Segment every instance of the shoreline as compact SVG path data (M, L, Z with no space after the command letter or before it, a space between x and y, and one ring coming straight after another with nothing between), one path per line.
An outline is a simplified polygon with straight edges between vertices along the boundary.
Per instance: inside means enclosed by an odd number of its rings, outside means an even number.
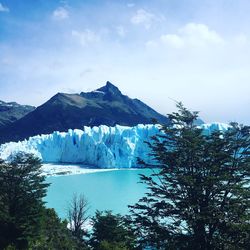
M45 163L43 164L42 165L42 174L46 176L47 177L56 177L72 175L91 174L95 173L104 172L118 171L127 170L137 170L142 168L98 168L87 165L81 164L74 164L60 163L62 164L54 163Z

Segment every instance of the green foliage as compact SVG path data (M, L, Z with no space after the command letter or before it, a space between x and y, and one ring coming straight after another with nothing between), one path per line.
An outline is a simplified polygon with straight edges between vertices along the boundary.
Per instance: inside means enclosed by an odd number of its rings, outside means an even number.
M179 112L169 115L172 125L164 126L160 134L152 138L153 142L148 144L152 152L152 156L158 163L157 168L151 176L141 175L141 181L147 184L149 192L138 203L131 207L134 225L140 232L141 244L153 246L157 249L247 249L250 244L250 191L249 187L250 159L250 128L233 123L227 132L215 131L207 135L194 124L198 116L198 112L191 112L178 103Z
M41 175L41 161L29 154L18 154L9 162L0 161L0 249L12 250L17 249L26 249L39 250L56 249L69 250L88 249L85 245L72 235L71 231L67 227L67 221L61 221L58 217L53 209L46 209L44 205L43 198L45 197L47 188L49 184L45 183L45 176Z
M34 241L30 244L30 249L35 250L59 249L66 250L75 250L81 249L83 250L88 248L85 246L72 235L70 230L67 227L68 222L65 220L66 221L61 221L61 220L57 215L54 210L55 209L44 209L43 213L41 231L38 240Z
M102 250L129 250L129 248L128 248L122 243L113 242L109 242L105 240L101 241L100 244L99 249Z
M115 250L135 249L135 236L127 222L125 218L120 215L115 215L108 211L103 212L97 211L95 216L93 219L93 231L92 236L90 241L90 245L96 250L114 249Z
M10 163L1 162L0 167L0 199L1 203L0 210L0 246L6 246L12 244L19 249L23 249L27 248L29 239L37 237L39 234L41 220L42 208L44 203L42 199L45 197L48 184L45 183L45 177L41 175L41 161L29 154L24 155L19 154L13 158Z

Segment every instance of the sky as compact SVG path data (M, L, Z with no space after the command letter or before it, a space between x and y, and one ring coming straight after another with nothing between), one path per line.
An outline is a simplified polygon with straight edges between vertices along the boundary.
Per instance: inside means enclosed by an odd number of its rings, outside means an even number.
M164 115L175 111L175 101L182 101L187 108L200 111L200 115L205 122L225 122L236 121L246 124L250 124L250 0L100 0L0 0L0 100L11 101L38 106L58 92L75 93L91 91L102 86L108 81L112 82L125 94L133 98L138 98Z

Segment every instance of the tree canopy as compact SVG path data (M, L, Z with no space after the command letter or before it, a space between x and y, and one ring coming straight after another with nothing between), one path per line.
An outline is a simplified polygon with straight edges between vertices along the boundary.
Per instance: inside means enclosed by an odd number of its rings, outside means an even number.
M79 240L75 238L67 227L68 222L60 219L53 209L49 209L45 207L44 198L49 185L41 171L41 163L39 159L30 154L25 154L21 153L11 158L9 162L0 161L0 249L16 249L20 250L25 249L43 250L48 249L63 249L67 250L88 249Z
M93 231L91 236L90 243L91 247L96 250L130 250L135 249L136 243L136 238L132 230L125 217L119 215L112 214L111 211L107 211L103 212L97 211L95 216L96 217L92 218L93 224Z
M198 117L198 112L191 112L179 102L178 111L169 115L172 124L162 127L161 132L148 143L151 150L151 156L156 161L155 168L151 176L141 175L141 181L147 185L148 191L145 197L141 198L138 203L131 207L134 225L139 230L141 245L153 246L157 249L247 249L250 245L250 191L249 187L250 159L250 127L232 123L227 131L212 131L205 133L203 129L195 125Z
M49 184L45 183L45 177L41 175L41 161L29 154L19 154L13 157L9 163L3 162L0 165L0 200L1 204L0 209L0 245L4 246L6 244L13 244L17 246L18 249L27 248L28 243L28 239L33 238L39 235L39 227L42 210L44 203L43 198L45 197L47 188Z

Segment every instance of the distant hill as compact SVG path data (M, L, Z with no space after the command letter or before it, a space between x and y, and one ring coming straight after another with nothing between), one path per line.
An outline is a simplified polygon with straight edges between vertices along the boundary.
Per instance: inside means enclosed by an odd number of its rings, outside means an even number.
M7 102L9 103L0 100L0 128L2 128L9 125L14 122L20 119L35 109L36 108L31 106L25 105L21 105L15 102Z
M24 139L34 135L51 133L54 131L65 131L77 128L82 129L84 125L89 126L98 126L102 124L104 125L113 126L117 124L128 126L133 126L141 123L146 124L152 123L152 119L156 120L160 123L165 124L169 123L169 119L165 116L161 115L141 101L137 99L132 99L127 96L122 94L118 88L109 82L107 82L106 85L92 92L76 94L72 94L58 93L45 103L34 110L24 117L4 128L0 129L0 143L11 141L23 140Z

